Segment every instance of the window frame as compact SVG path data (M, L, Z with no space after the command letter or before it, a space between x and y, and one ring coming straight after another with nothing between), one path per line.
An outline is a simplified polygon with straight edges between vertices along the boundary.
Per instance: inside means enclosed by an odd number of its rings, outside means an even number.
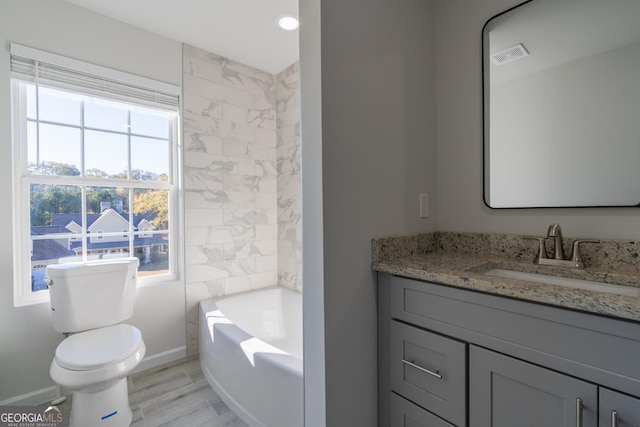
M82 176L38 175L28 173L27 118L26 109L27 101L26 88L22 83L35 84L26 79L14 76L11 77L12 148L13 152L12 171L13 181L12 185L13 215L12 221L14 233L13 244L13 268L14 307L49 302L49 290L32 292L32 242L38 239L31 235L30 202L30 187L32 183L81 186L82 190L82 229L80 233L69 232L55 235L56 237L83 242L83 260L87 259L86 246L93 235L87 230L86 187L121 187L129 189L131 202L134 189L161 189L168 191L168 266L169 270L168 274L140 277L137 282L138 287L145 287L180 280L183 268L182 257L183 253L179 230L182 230L182 218L179 214L182 210L181 184L180 139L180 122L179 87L174 86L177 102L174 109L162 106L163 110L175 113L175 118L171 120L168 138L169 150L169 178L167 182L111 178L107 179ZM59 88L53 85L56 89L86 95L92 97L100 97L147 108L154 108L154 106L128 99L120 93L117 97L66 87ZM134 256L133 240L141 234L132 223L134 206L130 205L128 238L130 256ZM85 65L93 71L103 71L105 75L130 76L126 73L73 60L68 60L76 67ZM67 58L31 49L24 48L50 58L64 62ZM139 84L142 79L153 83L154 81L130 75L132 84ZM100 237L123 236L120 232L102 233ZM157 82L161 87L166 88L168 84ZM145 231L145 233L158 234L161 232ZM42 238L51 238L50 234Z

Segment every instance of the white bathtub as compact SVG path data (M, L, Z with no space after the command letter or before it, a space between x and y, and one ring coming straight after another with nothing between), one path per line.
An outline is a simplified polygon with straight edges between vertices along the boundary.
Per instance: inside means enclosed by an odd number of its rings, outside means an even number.
M253 427L301 427L303 423L302 299L300 293L283 288L269 288L200 302L200 358L202 369L208 381L226 404L248 424Z

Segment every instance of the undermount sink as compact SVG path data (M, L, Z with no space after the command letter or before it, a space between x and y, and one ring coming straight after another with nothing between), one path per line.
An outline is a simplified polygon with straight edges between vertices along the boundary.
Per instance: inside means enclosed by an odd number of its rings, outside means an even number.
M543 274L523 272L512 270L496 268L492 268L484 272L485 275L526 281L556 285L593 291L612 293L627 296L640 297L640 288L629 286L611 284L586 280L547 275Z

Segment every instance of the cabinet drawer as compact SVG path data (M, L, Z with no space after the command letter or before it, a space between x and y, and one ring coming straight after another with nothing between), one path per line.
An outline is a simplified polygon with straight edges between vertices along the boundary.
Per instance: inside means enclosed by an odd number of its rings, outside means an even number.
M391 389L401 395L459 427L464 427L466 423L466 388L467 384L466 361L467 344L462 342L407 325L397 321L391 321L390 338L391 349L390 353Z
M393 393L391 393L391 426L396 427L456 427L420 407Z

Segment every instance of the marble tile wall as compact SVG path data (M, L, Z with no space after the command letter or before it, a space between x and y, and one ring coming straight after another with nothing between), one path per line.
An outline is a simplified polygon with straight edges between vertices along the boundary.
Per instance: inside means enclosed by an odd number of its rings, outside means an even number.
M198 302L205 299L277 285L282 278L284 286L301 290L295 261L283 260L289 256L296 256L299 250L277 249L281 241L292 247L300 235L299 195L292 194L300 189L293 181L295 176L299 181L299 160L292 159L300 153L292 144L299 143L299 119L296 69L287 69L277 76L185 44L183 50L183 137L187 327L187 355L198 353ZM286 273L279 273L279 265L287 266ZM283 187L283 198L278 197L279 186ZM281 169L286 177L281 181L278 176ZM282 118L276 119L280 110Z
M278 231L278 281L280 285L298 291L302 291L302 243L300 153L300 119L299 64L295 63L276 76L277 175Z

